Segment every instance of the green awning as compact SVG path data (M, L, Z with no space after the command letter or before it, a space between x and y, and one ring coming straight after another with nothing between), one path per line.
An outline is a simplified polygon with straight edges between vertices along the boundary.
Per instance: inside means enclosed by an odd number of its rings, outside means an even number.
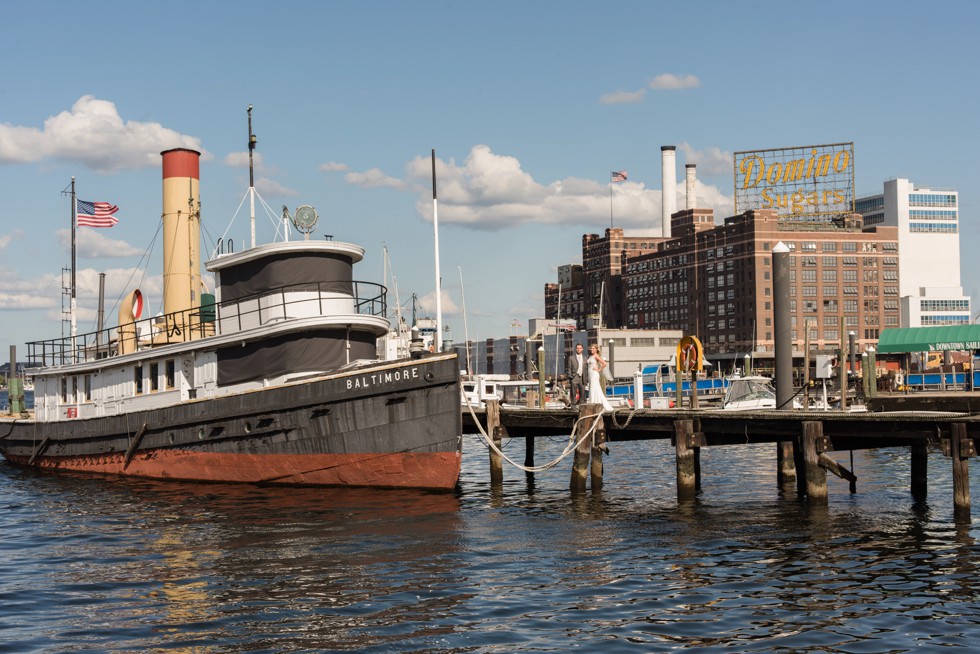
M876 351L883 353L909 353L913 352L975 350L980 349L980 324L970 324L966 325L886 329L881 331Z

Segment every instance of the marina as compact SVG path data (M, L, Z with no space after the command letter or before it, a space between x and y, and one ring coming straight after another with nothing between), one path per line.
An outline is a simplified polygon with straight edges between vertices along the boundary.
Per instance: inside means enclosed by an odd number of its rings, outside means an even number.
M537 409L504 407L491 400L482 411L469 406L463 410L464 430L480 432L488 446L490 479L499 482L503 479L504 441L524 438L525 456L522 468L535 470L535 438L568 434L572 449L566 448L562 458L571 457L569 484L573 490L585 490L587 478L594 489L603 487L605 465L614 465L620 457L603 458L615 450L630 458L630 441L669 440L675 453L674 470L678 502L697 497L702 486L701 457L711 449L726 453L745 445L772 444L778 452L776 474L780 483L794 482L798 496L811 503L825 504L828 497L827 472L848 480L854 493L857 480L840 453L883 448L902 448L910 451L910 467L906 474L910 496L924 501L928 486L926 470L930 450L939 450L947 458L953 484L953 504L959 519L970 520L969 459L976 457L976 442L980 435L980 415L953 411L848 412L844 411L764 410L731 411L704 409L639 410L625 409L603 412L596 404L566 409ZM974 395L958 398L958 406L969 405L979 399Z

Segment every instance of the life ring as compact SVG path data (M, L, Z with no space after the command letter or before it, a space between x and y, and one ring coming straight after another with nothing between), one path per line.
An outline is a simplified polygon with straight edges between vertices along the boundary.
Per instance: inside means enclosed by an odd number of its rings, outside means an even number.
M689 343L682 347L680 361L682 370L688 372L694 369L697 363L698 358L696 345L693 343Z
M133 320L139 320L142 314L143 310L143 297L141 292L138 288L133 291Z

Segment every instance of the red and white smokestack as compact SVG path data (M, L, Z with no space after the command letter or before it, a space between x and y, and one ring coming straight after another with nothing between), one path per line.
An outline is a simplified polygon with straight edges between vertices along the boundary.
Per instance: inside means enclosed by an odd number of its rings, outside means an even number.
M671 235L671 216L676 210L676 178L675 153L676 147L672 145L661 146L662 158L662 236L668 239Z
M692 209L696 208L696 192L695 188L696 176L696 164L686 164L686 209Z
M200 270L200 192L199 188L200 172L200 152L190 149L178 148L162 152L163 184L163 242L164 266L163 277L164 313L193 310L200 306L201 275Z

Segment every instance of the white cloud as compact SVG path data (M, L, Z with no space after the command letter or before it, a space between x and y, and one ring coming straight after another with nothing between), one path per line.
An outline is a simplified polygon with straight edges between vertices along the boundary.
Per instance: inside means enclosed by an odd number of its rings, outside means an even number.
M267 178L260 178L255 180L255 186L261 195L267 195L271 197L280 196L292 197L298 195L297 191L287 187L274 180Z
M649 88L655 90L677 90L693 88L700 86L700 81L696 76L688 74L682 75L677 75L666 73L657 76L650 80L648 84Z
M57 160L83 165L101 173L109 173L121 170L160 166L160 151L177 147L191 148L202 152L202 157L206 159L212 156L202 149L199 138L184 135L153 122L124 121L120 116L114 103L85 94L70 109L45 120L43 129L0 123L0 163L31 163L46 160Z
M22 238L24 234L23 230L19 229L15 229L14 231L9 234L4 235L0 235L0 250L6 249L14 239L18 239Z
M137 284L144 296L148 310L156 312L162 309L162 275L146 276L140 268L122 268L102 270L83 268L76 271L76 293L79 320L94 320L98 305L99 273L105 272L106 324L115 324L119 297L135 289ZM7 276L0 297L0 310L23 310L48 309L47 317L52 322L44 332L37 334L38 339L57 338L60 333L62 281L60 274L45 274L35 278L23 279L13 276ZM80 326L80 330L89 331L89 326Z
M733 176L733 153L712 147L699 151L685 141L678 146L683 153L687 163L697 164L697 174Z
M437 174L439 194L440 221L466 225L476 229L496 230L524 223L597 225L608 222L610 207L608 184L572 177L545 184L535 181L531 175L524 171L516 158L493 153L487 145L476 145L461 166L453 160L437 160ZM660 216L660 192L646 189L642 183L631 181L616 185L613 201L617 224L642 224ZM416 183L412 189L419 193L416 210L429 221L433 215L430 190L431 163L429 157L418 157L408 164L408 178Z
M634 103L642 101L646 94L646 89L642 89L635 91L618 91L602 95L599 100L600 104L610 105L619 104L625 104Z
M242 152L233 152L226 155L223 161L224 165L231 167L243 168L247 168L249 164L249 153L246 151ZM253 152L252 162L257 169L262 166L264 162L262 155L258 152Z
M346 164L331 161L319 165L319 170L325 172L344 172L349 170L349 166Z
M81 228L76 231L76 249L78 256L86 258L118 258L141 255L143 251L122 240L110 238L101 230L86 228ZM64 249L69 250L71 245L69 229L62 229L57 232L58 239Z
M366 188L389 188L402 189L405 185L404 181L387 175L378 168L373 168L362 173L350 172L345 175L345 181L349 184Z
M444 287L442 291L441 309L444 316L451 315L461 314L461 311L451 298ZM431 292L418 298L419 306L426 312L428 312L434 320L436 312L435 291Z
M578 226L594 230L610 223L610 191L608 182L570 177L545 183L537 181L523 169L516 157L495 154L486 144L472 147L465 161L460 165L453 159L436 161L440 223L466 226L478 230L494 231L529 223ZM638 230L658 234L661 228L661 190L647 188L645 184L635 179L614 185L611 202L615 224L627 230ZM406 179L400 180L387 175L377 168L363 173L348 173L345 177L348 182L368 188L388 187L418 194L416 210L425 220L432 221L431 164L430 156L418 156L407 164ZM699 208L715 208L717 215L729 216L733 201L715 187L698 182ZM678 184L678 207L683 207L685 186L682 182Z

